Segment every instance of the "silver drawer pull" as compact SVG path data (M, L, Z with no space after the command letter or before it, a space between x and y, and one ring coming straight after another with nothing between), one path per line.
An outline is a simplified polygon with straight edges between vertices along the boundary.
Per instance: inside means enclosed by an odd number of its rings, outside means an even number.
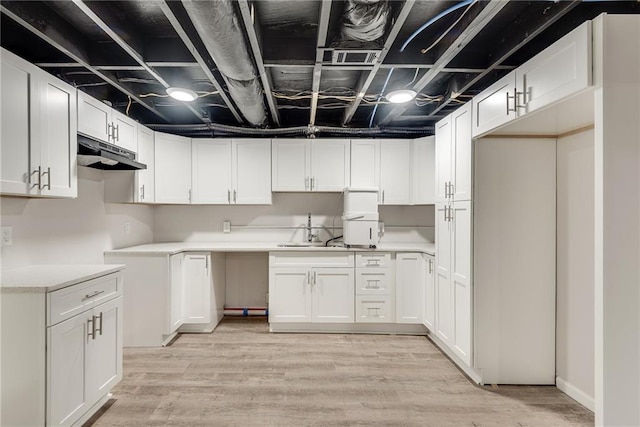
M100 334L98 335L102 335L103 318L103 314L101 311L99 316L93 316L94 322L94 340L95 338L95 334L98 333ZM99 327L95 327L96 318L97 319L99 319Z
M366 288L369 289L378 289L380 288L378 284L379 282L379 280L367 280L367 284ZM372 285L373 284L375 285Z
M368 311L367 315L371 317L380 317L380 312L379 314L380 307L368 307L367 310Z
M100 291L96 291L91 294L86 294L83 300L90 299L95 297L105 292L106 291L102 290Z
M87 320L88 325L87 326L87 337L89 337L93 339L95 339L95 318L93 315L92 318Z

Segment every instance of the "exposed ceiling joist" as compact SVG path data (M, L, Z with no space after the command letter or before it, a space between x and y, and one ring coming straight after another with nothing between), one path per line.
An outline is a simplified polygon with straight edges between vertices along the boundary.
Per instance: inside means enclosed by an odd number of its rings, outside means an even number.
M55 15L31 2L7 2L0 5L0 11L17 23L64 54L83 67L162 119L168 122L172 121L152 105L146 102L120 83L116 77L99 70L91 64L82 37L76 34L60 19ZM65 32L61 31L62 28L68 28Z
M386 39L379 57L377 61L369 72L370 73L363 72L356 89L356 97L352 103L346 109L343 117L342 124L345 125L350 122L374 79L384 60L396 39L416 0L406 0L403 5Z
M161 1L159 5L162 11L184 44L187 48L211 83L212 83L238 123L242 124L244 122L236 108L227 95L224 89L220 84L190 38L174 13L166 1Z
M524 32L520 29L508 35L506 33L495 47L495 61L491 64L480 74L473 76L454 76L449 83L449 89L443 100L442 99L428 115L433 116L446 107L459 95L467 91L475 84L491 72L498 69L504 69L503 62L562 17L582 2L578 0L577 1L563 2L555 3L549 6L545 14L540 18L542 22L537 22L533 25L531 30Z
M141 54L137 51L121 37L105 22L95 13L93 12L83 0L72 0L75 5L117 44L149 74L165 88L169 88L171 86L164 78L145 62ZM191 111L198 119L204 123L208 122L210 120L204 118L200 111L192 105L188 103L183 103L185 107Z
M262 51L258 37L258 32L259 26L255 14L250 13L252 12L247 0L238 0L240 11L251 47L255 63L258 70L272 119L276 125L280 126L280 118L275 98L272 92L272 86L268 71L265 69L264 62L262 55Z
M440 56L430 69L412 86L412 90L418 93L424 89L429 83L433 81L436 77L473 39L502 9L508 2L501 0L491 0L480 12L473 21L469 24ZM401 115L411 104L396 105L380 120L379 125L386 125Z
M326 43L331 7L331 0L322 0L320 8L320 15L318 25L317 41L316 46L317 46L313 73L311 106L309 124L311 125L315 124L318 104L319 92L322 70L322 66L324 55L324 51L323 49Z

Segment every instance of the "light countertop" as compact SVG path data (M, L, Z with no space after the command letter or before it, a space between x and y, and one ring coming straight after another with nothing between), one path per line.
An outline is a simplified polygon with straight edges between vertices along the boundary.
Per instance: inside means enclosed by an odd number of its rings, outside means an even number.
M266 242L213 242L177 242L155 243L133 246L116 250L106 251L105 254L116 255L130 255L134 254L143 255L168 255L188 251L227 252L259 252L282 251L360 251L399 252L423 252L431 255L435 255L435 243L382 243L378 245L376 249L372 249L364 247L353 247L351 248L326 246L294 247L286 247L278 246L282 243Z
M37 293L50 292L85 281L122 270L126 266L115 264L108 264L106 265L32 265L14 269L4 270L0 271L0 290L4 293L13 293L22 292Z

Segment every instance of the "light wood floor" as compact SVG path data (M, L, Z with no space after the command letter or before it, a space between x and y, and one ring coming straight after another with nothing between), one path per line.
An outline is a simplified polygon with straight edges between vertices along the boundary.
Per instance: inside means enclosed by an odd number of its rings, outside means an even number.
M554 387L511 386L481 387L472 384L427 338L414 336L326 334L269 334L266 319L226 318L212 334L182 334L169 348L129 349L124 350L124 379L114 390L114 398L85 425L102 426L215 426L235 425L294 426L312 425L321 426L563 426L594 425L593 414Z

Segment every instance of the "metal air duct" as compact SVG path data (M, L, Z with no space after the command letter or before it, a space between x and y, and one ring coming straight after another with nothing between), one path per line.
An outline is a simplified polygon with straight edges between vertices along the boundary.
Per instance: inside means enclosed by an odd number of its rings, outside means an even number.
M182 0L183 5L196 30L221 73L225 76L230 94L244 118L252 125L258 127L263 126L267 119L262 87L248 49L238 17L230 0L203 1L193 0Z
M390 7L387 0L348 0L345 4L345 11L342 20L342 25L340 38L338 45L344 47L353 47L354 42L368 45L382 38L385 32L390 12Z

